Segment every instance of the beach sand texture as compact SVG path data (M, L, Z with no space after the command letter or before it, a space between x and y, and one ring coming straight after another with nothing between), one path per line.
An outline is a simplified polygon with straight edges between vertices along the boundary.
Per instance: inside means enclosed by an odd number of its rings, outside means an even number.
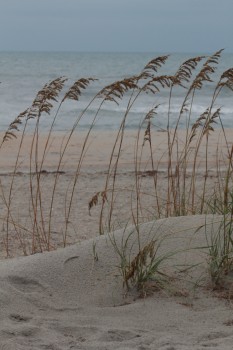
M22 252L12 230L10 241L11 255L17 258L4 260L5 254L5 231L1 232L0 293L0 349L53 349L57 350L74 349L146 349L174 350L193 349L232 349L233 339L232 327L233 323L231 300L218 298L209 287L209 279L207 271L207 255L205 249L193 249L206 246L206 238L213 229L218 230L221 217L192 216L149 221L140 226L140 237L142 246L148 243L151 239L165 234L166 238L162 244L160 253L167 252L182 251L167 261L165 268L174 280L174 287L159 291L154 284L148 285L146 296L133 289L126 293L119 268L120 260L107 234L98 237L98 223L99 211L98 206L94 208L91 217L88 213L88 202L95 193L102 190L105 182L106 168L109 161L113 136L110 132L104 135L97 132L91 141L84 160L74 203L79 203L74 209L71 216L72 225L69 229L67 242L70 246L62 249L62 240L59 233L64 221L58 219L64 216L64 198L66 189L75 170L78 149L82 143L82 136L75 135L69 147L61 169L63 173L59 177L59 183L54 210L56 214L53 223L53 244L50 249L60 248L58 250L24 257L18 257ZM130 216L132 197L126 190L135 184L132 181L135 165L133 152L136 136L130 132L125 139L124 150L119 166L120 184L125 191L116 199L116 210L124 226ZM28 158L23 150L14 190L14 202L12 206L14 214L25 225L28 219L28 191L29 167ZM43 167L43 207L45 214L48 209L46 203L50 198L51 184L54 180L54 164L59 156L58 144L61 140L61 135L57 135L53 141ZM11 181L17 140L6 143L2 149L1 166L1 180L3 188L7 190ZM156 159L160 160L161 171L160 175L161 189L167 181L162 168L166 169L166 147L164 143L165 133L155 132L155 144ZM132 232L131 239L134 243L130 253L133 257L138 251L135 227L130 225L125 232L124 228L113 232L117 245L121 245L128 232ZM209 147L210 174L215 182L216 160L216 144L220 141L216 135ZM199 264L187 274L177 272L174 266ZM152 204L146 198L145 215L141 222L151 220L152 215L148 211ZM200 151L198 176L203 179L202 155L205 149ZM150 192L152 178L144 175L145 187ZM146 161L141 166L142 175L150 168ZM25 234L25 242L29 253L31 246ZM209 223L206 231L204 226L196 232L197 228L205 224L206 219ZM27 137L25 139L24 151L28 150ZM229 140L233 132L227 129ZM93 246L98 258L94 259ZM5 209L2 202L2 218Z
M153 291L141 299L135 289L125 294L118 268L119 260L107 236L103 236L52 252L4 261L0 265L1 288L0 293L0 349L7 349L162 349L232 349L233 336L232 331L233 318L230 301L217 298L206 286L207 277L205 252L187 249L206 244L204 228L195 233L196 228L205 222L206 218L202 216L163 219L142 225L140 229L143 245L151 238L165 232L168 236L162 250L171 251L185 248L187 252L178 254L168 262L171 268L178 263L201 263L194 270L194 275L185 276L179 275L179 287L176 293L165 291ZM114 233L117 244L121 244L121 240L127 233L121 230ZM192 288L192 278L203 282L204 287ZM98 261L93 259L93 242L95 243ZM215 226L219 225L219 218L214 218ZM207 235L213 225L208 225ZM135 240L136 233L130 237ZM207 218L211 223L213 218ZM136 243L133 249L137 249Z

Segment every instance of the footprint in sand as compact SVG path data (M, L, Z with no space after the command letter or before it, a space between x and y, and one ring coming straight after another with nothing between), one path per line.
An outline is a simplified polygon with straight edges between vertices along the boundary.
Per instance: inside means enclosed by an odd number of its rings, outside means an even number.
M140 338L141 336L140 334L129 331L123 330L118 330L112 329L114 330L108 330L108 332L101 335L101 336L100 340L106 342L122 342L128 340L130 340L136 338Z
M44 291L46 289L40 283L35 280L17 276L10 276L8 279L9 282L18 290L25 293L40 292Z
M0 340L0 350L16 350L16 346L14 342L10 340L11 341L7 341L1 342ZM21 346L17 344L17 350L25 350L25 347L23 346Z
M14 322L19 322L19 323L23 322L27 322L31 320L33 318L31 317L18 314L10 314L9 319Z
M12 339L14 338L17 339L17 337L32 338L39 335L41 331L39 327L28 324L28 325L23 324L21 325L15 325L15 327L7 328L1 330L1 334L5 337ZM1 346L0 349L2 349Z
M99 332L99 330L97 327L89 326L71 326L73 325L68 326L64 326L59 323L60 324L54 324L52 328L63 335L63 336L68 337L74 338L80 342L84 342L88 339L92 339L94 336L94 339Z

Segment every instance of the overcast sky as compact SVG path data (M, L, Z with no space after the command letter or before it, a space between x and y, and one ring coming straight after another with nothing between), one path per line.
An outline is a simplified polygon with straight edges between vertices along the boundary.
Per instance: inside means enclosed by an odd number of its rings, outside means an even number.
M124 51L133 52L212 52L224 47L227 52L233 52L233 0L0 0L0 51L107 51L120 52Z

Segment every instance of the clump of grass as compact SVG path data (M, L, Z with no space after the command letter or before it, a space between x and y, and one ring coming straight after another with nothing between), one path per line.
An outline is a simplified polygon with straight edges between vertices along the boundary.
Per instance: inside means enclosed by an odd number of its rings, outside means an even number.
M210 238L207 237L208 253L208 268L212 283L214 289L219 288L223 288L225 285L225 281L229 274L233 272L233 220L232 213L228 214L224 213L222 220L217 231L212 230L211 233Z
M140 241L141 230L140 226L127 229L127 225L123 231L122 238L120 242L114 233L109 235L110 240L115 252L119 258L119 263L118 268L121 274L123 282L123 287L128 291L135 289L142 295L144 296L150 293L150 289L157 290L170 289L171 281L172 280L167 271L167 262L178 253L173 251L164 253L160 250L167 236L166 234L151 239L146 243L142 244L141 239Z
M129 290L129 285L136 286L138 290L144 290L146 283L153 280L156 284L158 289L164 288L164 285L168 283L168 275L162 270L162 266L169 257L175 253L170 254L160 255L158 251L160 244L156 240L152 240L140 250L137 254L128 265L124 274L125 277L124 282Z
M115 251L119 257L120 263L118 267L121 273L123 281L123 287L125 287L129 290L135 288L141 292L145 290L146 283L153 280L156 284L157 288L160 289L164 288L167 283L169 278L163 270L166 260L170 258L175 253L165 254L160 254L159 251L160 246L164 237L161 239L154 239L150 240L147 244L142 247L140 247L138 253L132 257L132 251L135 250L134 244L135 246L138 242L140 246L140 241L132 242L132 240L136 232L132 229L129 233L125 230L120 244L118 244L113 233L113 236L109 236ZM128 235L124 238L125 233Z

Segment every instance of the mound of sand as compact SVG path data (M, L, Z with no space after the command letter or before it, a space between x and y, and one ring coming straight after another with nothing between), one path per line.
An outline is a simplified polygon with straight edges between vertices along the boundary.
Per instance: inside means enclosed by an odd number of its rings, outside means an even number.
M52 252L0 262L0 349L114 349L159 349L163 350L200 349L232 349L233 339L232 327L233 323L232 310L229 301L215 297L212 291L207 288L208 275L206 271L206 250L192 248L206 246L206 234L219 227L219 218L208 218L210 224L196 231L199 226L204 225L206 218L202 216L195 216L160 220L141 225L140 230L142 247L153 238L165 236L159 254L174 251L180 252L167 261L169 271L173 271L175 266L198 265L181 278L182 273L176 274L179 279L177 293L168 289L160 292L155 290L143 298L139 298L137 290L132 290L127 293L123 288L122 281L118 267L120 260L108 236L103 236ZM133 227L126 230L114 232L116 244L120 247L131 232L128 245L132 258L137 252L137 234ZM194 287L197 281L204 286ZM94 260L94 255L99 258Z

